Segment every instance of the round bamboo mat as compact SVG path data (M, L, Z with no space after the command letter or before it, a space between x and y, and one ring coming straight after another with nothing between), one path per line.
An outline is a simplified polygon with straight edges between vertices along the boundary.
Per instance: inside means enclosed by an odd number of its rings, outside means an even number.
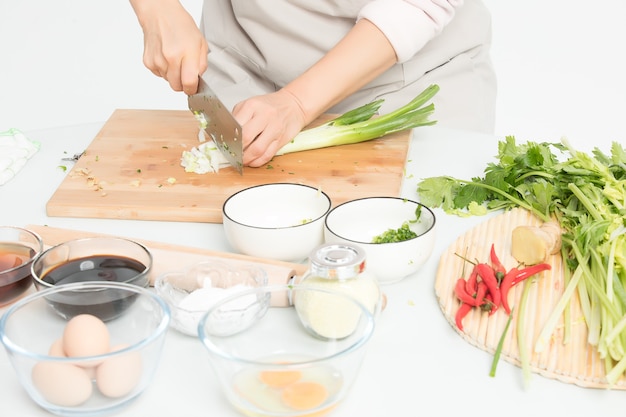
M607 382L604 361L596 349L587 342L587 329L581 310L578 294L575 292L570 304L571 330L568 341L565 336L563 316L541 352L536 351L535 346L540 332L564 290L564 271L561 256L557 254L547 259L553 268L532 278L532 284L524 313L524 339L527 343L531 370L546 377L589 388L603 388L626 389L626 381L623 375L611 388ZM482 223L458 238L441 256L435 282L435 290L441 309L449 323L467 342L490 353L494 353L508 319L507 313L501 308L491 315L474 308L463 320L464 331L460 331L455 324L455 315L460 303L453 292L458 277L467 277L472 266L461 258L488 262L491 243L495 244L496 252L507 269L518 264L510 253L511 231L518 225L540 225L541 221L524 209L513 209ZM509 296L509 303L514 312L500 358L521 367L517 337L518 329L516 325L519 301L524 287L520 284L513 288Z

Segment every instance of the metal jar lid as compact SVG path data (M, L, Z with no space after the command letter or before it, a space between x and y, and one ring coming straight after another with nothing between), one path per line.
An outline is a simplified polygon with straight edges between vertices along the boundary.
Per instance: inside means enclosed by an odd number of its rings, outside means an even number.
M362 248L345 244L324 244L315 249L310 256L310 263L309 270L310 274L318 277L339 280L353 278L359 275L365 268L365 252Z

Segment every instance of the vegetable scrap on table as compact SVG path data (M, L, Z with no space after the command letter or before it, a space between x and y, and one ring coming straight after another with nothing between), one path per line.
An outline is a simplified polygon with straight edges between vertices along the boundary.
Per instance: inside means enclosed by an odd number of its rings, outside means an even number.
M38 141L34 141L25 136L20 130L13 128L0 133L0 186L6 183L11 179L21 170L29 159L39 150L41 145Z

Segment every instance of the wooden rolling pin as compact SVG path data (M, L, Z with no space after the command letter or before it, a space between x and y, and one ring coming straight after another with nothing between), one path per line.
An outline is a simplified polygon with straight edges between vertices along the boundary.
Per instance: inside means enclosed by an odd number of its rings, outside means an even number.
M268 276L268 284L286 284L293 276L302 276L308 265L291 263L237 254L203 249L137 239L131 239L148 247L153 256L153 266L149 278L150 284L153 285L157 276L169 271L181 270L196 263L204 261L217 261L226 262L234 267L238 265L253 265L264 269ZM27 225L26 228L40 235L46 247L53 246L70 240L96 236L110 236L110 235L38 225Z

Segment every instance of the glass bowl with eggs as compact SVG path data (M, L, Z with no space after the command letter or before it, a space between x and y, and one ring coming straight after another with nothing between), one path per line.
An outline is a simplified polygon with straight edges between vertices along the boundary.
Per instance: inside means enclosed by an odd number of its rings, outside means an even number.
M0 319L0 341L4 346L19 382L34 402L51 413L63 416L96 416L114 413L129 404L147 388L157 368L170 319L170 309L162 299L148 289L133 284L110 282L86 282L61 285L39 291L20 300L8 308ZM53 296L74 295L77 291L84 293L108 291L109 296L125 298L133 297L134 301L120 314L106 322L87 312L79 312L68 319L54 312L46 297Z

